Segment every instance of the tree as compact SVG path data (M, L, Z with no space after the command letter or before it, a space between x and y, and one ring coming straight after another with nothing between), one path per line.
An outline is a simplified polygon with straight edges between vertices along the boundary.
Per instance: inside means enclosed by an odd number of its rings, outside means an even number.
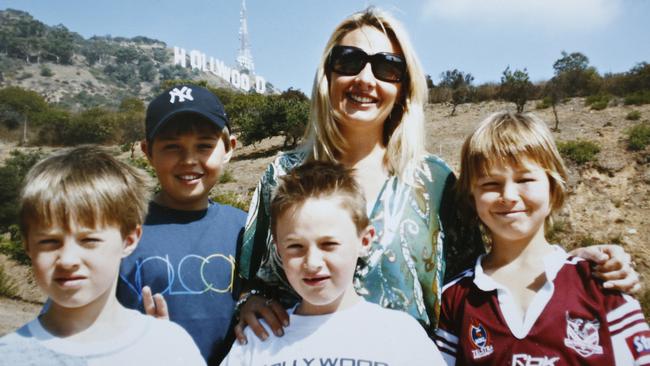
M18 199L20 191L22 187L24 178L30 168L44 156L40 151L24 153L16 150L10 152L10 157L5 161L5 165L0 168L0 231L7 232L10 226L18 223Z
M46 56L53 56L58 64L71 64L75 48L74 35L64 26L60 24L50 29L46 36L43 48Z
M135 97L128 97L123 99L118 109L119 113L118 120L119 131L118 142L123 145L128 145L131 153L131 158L134 157L136 143L144 138L145 133L144 128L145 110L145 106L143 101Z
M26 90L19 87L11 86L0 90L0 105L5 111L10 110L21 115L23 122L23 135L21 141L22 145L27 142L27 123L30 118L48 108L48 106L43 97L39 94L33 91Z
M554 77L545 84L543 91L544 98L550 102L554 116L555 120L555 125L553 129L555 131L559 131L559 120L556 107L559 102L564 98L564 94L563 89L559 82L557 77Z
M469 100L472 90L472 86L471 84L475 78L469 73L465 73L456 69L453 70L447 70L441 74L441 81L438 86L446 87L450 89L452 93L452 97L451 100L453 107L450 115L453 116L455 113L457 105L467 102Z
M511 71L509 66L502 72L501 83L499 90L499 96L504 100L515 103L518 113L522 113L527 100L531 97L533 91L533 84L529 81L529 76L526 69L520 70L518 69Z
M574 96L585 96L594 94L597 90L601 82L601 78L594 67L589 67L589 59L584 54L577 52L569 54L562 50L562 57L556 61L553 65L555 71L556 85L562 89L564 94L569 97Z

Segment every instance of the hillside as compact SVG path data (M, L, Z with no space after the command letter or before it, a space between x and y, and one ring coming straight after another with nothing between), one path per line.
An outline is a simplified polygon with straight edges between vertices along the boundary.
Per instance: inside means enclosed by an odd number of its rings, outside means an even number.
M187 79L206 80L212 87L233 88L224 79L211 73L173 65L173 51L164 42L140 36L131 38L104 36L96 36L86 39L63 25L49 26L35 19L28 13L17 10L8 9L0 12L0 87L16 86L35 91L44 96L48 102L76 110L98 106L117 106L123 98L133 96L149 100L153 91L162 81L170 79Z
M650 274L650 167L650 147L637 153L626 150L626 129L641 122L625 120L625 116L634 109L641 113L641 121L650 119L650 105L638 107L611 106L601 111L594 111L584 105L583 98L575 98L559 106L560 131L554 133L558 141L581 139L596 142L601 148L596 161L582 166L569 163L570 175L569 183L570 193L567 203L558 218L552 234L553 240L568 248L594 243L609 242L620 243L634 258L639 272L647 279ZM426 109L426 136L428 150L444 158L454 169L458 168L459 148L464 138L480 120L491 113L512 106L499 101L475 104L463 104L458 107L456 116L449 117L450 107L440 104L428 105ZM282 138L272 138L255 145L244 146L235 151L236 156L227 169L232 178L230 182L218 185L215 194L248 199L265 167L282 146ZM36 314L41 305L23 301L0 298L0 334L10 331ZM0 255L0 265L19 288L22 299L37 303L43 300L34 286L27 269ZM646 315L650 314L650 298L649 283L645 279L642 300L646 305ZM536 110L535 113L550 122L553 118L551 110ZM532 109L535 104L529 103L527 108Z

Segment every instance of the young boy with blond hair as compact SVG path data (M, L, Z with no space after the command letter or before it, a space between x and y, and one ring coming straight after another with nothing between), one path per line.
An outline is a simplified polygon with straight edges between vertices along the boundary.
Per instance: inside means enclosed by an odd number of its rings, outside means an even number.
M181 84L164 91L149 104L146 114L146 137L141 146L160 183L160 190L149 204L149 211L144 223L142 240L134 253L122 262L117 292L118 299L125 306L151 314L165 314L167 310L153 304L164 305L163 301L151 301L151 292L164 296L170 319L185 328L197 344L205 360L211 364L220 362L230 344L229 334L235 303L239 296L235 284L235 261L238 243L247 215L241 210L211 201L210 194L231 157L237 141L230 133L230 126L222 102L208 89L194 85Z
M248 327L245 331L249 341L247 345L235 344L221 366L264 365L369 365L380 366L396 365L423 366L440 365L444 363L436 347L416 320L406 313L387 309L366 301L356 293L353 282L357 261L366 254L375 233L366 214L366 205L363 195L350 170L337 163L312 161L304 164L282 177L271 204L271 230L288 282L302 299L290 312L290 324L282 337L273 336L265 341L259 340Z
M545 226L552 214L561 208L566 194L566 170L546 123L532 114L515 114L500 111L484 120L466 140L462 148L459 194L467 209L467 219L482 226L491 243L490 251L476 260L476 264L445 286L436 343L449 365L650 365L650 331L637 300L618 291L603 289L602 281L595 278L590 263L577 257L571 257L559 246L550 244L545 237Z
M84 146L56 153L36 164L28 173L21 197L20 226L25 249L31 260L36 283L50 299L49 307L38 317L16 331L0 339L0 365L123 365L150 364L188 366L205 364L191 337L179 326L169 321L156 319L125 308L115 297L120 261L136 248L141 234L141 227L147 208L149 184L145 174L96 147Z

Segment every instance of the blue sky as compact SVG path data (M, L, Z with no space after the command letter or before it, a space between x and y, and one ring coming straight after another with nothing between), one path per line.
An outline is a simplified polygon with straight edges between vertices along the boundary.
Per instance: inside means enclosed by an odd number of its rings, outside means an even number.
M600 73L626 71L640 61L650 62L650 0L435 0L369 1L339 0L247 0L250 40L257 73L281 89L298 88L309 94L316 65L329 34L344 17L369 5L375 5L391 11L407 27L426 72L437 82L441 72L453 68L472 73L477 83L499 80L501 73L508 65L512 68L527 68L533 81L547 79L553 75L552 63L560 57L561 50L583 52ZM240 0L58 0L2 0L0 9L11 8L27 11L48 25L62 24L86 37L94 35L131 36L141 35L165 41L169 47L178 46L188 50L196 49L233 65L238 49L238 40Z

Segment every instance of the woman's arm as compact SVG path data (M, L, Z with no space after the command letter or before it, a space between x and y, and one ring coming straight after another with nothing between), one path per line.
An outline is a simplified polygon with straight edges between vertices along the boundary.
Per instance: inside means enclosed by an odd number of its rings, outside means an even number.
M619 291L631 294L637 293L642 287L638 273L634 269L634 264L630 256L621 246L609 244L595 245L582 248L575 249L569 254L591 261L596 264L594 275L604 281L603 287L607 289L615 289Z

